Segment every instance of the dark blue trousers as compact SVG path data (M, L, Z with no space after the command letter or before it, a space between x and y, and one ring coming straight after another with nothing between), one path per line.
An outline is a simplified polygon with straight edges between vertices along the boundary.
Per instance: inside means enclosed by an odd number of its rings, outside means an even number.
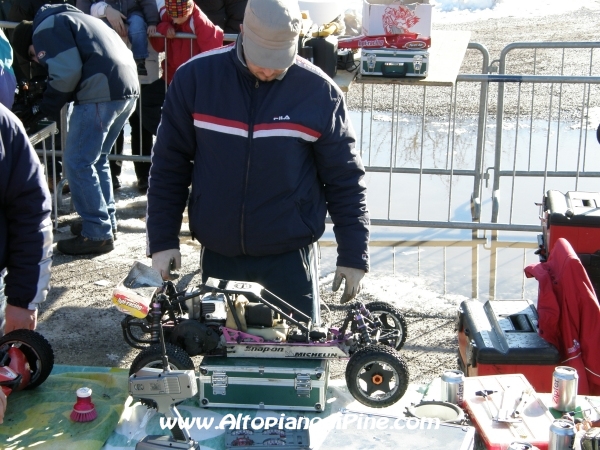
M200 267L204 283L209 277L230 280L254 282L258 283L277 296L315 320L315 311L318 311L318 276L315 261L316 256L312 245L301 249L277 255L259 256L253 256L243 255L235 257L227 257L205 248L201 250Z

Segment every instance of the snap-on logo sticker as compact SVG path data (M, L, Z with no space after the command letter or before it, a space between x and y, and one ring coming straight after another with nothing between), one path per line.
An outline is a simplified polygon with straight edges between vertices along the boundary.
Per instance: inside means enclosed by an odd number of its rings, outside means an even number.
M44 58L44 57L46 53L45 51L41 51L37 54L37 58L40 59Z

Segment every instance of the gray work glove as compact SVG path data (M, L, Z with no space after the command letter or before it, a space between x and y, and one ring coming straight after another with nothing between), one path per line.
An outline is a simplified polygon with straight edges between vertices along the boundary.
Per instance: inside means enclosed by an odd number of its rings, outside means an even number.
M342 279L345 279L345 286L343 294L340 300L340 303L344 304L356 297L359 292L361 287L360 283L365 274L365 271L360 269L338 266L334 278L332 286L332 291L336 292L339 288L342 282Z
M152 254L152 268L159 272L163 280L169 280L173 279L169 271L177 269L181 267L181 254L179 249L169 249Z

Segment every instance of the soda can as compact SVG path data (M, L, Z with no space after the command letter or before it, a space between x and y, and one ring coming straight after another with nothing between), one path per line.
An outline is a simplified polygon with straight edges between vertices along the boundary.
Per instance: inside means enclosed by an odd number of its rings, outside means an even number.
M459 370L445 370L441 377L441 401L452 403L461 406L464 399L464 373Z
M566 366L559 366L554 369L552 384L552 407L558 411L573 411L576 406L576 401L578 382L578 375L576 369Z
M550 430L548 450L571 450L574 448L575 432L575 426L573 422L562 419L557 419L550 425Z
M509 446L506 450L532 450L536 448L532 444L525 442L516 441L509 444Z

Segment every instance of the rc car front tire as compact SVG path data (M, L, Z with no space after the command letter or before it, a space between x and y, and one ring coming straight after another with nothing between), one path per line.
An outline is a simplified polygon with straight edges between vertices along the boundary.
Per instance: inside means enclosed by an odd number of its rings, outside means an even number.
M142 350L134 360L129 371L129 376L137 372L144 367L153 368L163 368L162 351L162 347L159 343ZM192 370L195 368L192 360L188 354L180 347L166 342L166 350L169 367L173 370Z
M370 345L359 350L351 356L346 369L345 376L349 391L356 400L369 407L380 408L389 406L397 402L406 392L409 380L409 374L406 364L397 351L388 346L382 345Z
M54 363L54 355L52 347L46 339L36 331L23 329L18 329L5 334L0 340L0 350L7 351L11 347L16 347L24 354L30 367L31 375L30 381L23 389L34 389L45 381L52 371Z
M399 309L385 302L372 302L364 306L369 310L369 312L382 322L384 330L400 330L400 337L397 342L395 348L391 345L389 346L399 350L402 348L407 338L407 325L403 315ZM390 345L384 342L379 342L385 344Z

